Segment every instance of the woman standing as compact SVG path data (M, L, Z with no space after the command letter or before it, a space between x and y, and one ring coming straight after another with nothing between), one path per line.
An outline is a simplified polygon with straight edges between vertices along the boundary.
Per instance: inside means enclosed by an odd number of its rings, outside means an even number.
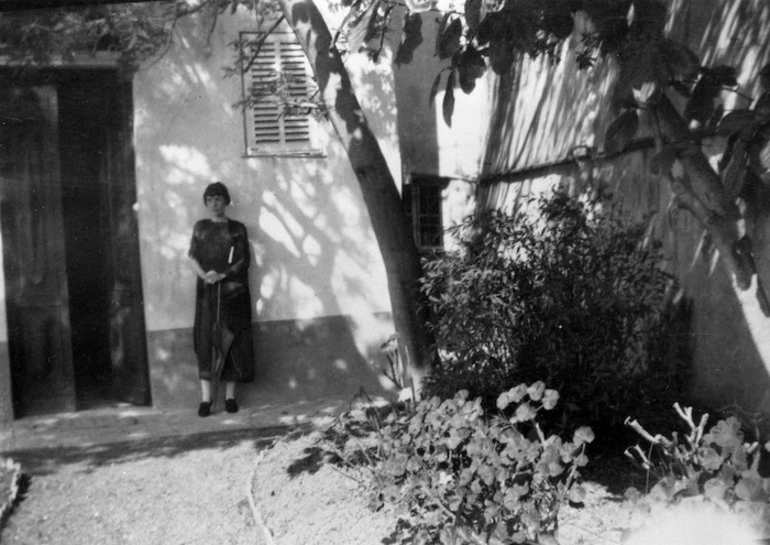
M199 221L195 224L189 253L192 266L197 275L195 320L193 334L201 384L201 401L198 412L201 417L209 416L216 391L212 391L212 379L225 382L225 410L233 414L239 410L235 397L235 382L251 382L254 377L254 369L251 322L251 303L248 282L248 269L250 261L250 247L245 226L227 217L226 208L230 203L230 195L225 185L220 182L209 184L203 193L203 201L211 217ZM219 358L225 359L219 378L215 367Z

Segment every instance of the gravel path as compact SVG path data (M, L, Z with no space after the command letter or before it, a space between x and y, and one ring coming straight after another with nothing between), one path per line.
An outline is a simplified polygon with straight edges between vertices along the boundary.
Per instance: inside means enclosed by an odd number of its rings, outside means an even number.
M76 544L81 545L193 545L214 543L224 545L251 545L262 542L248 499L249 477L260 451L274 440L252 430L135 442L82 449L66 448L10 453L29 477L29 486L0 535L2 545Z

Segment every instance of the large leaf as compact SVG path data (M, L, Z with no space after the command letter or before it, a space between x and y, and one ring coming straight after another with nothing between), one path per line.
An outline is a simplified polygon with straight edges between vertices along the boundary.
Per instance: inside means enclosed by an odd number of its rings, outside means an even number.
M442 105L442 110L443 118L447 126L451 127L451 119L453 114L455 102L454 94L455 72L451 71L449 75Z
M718 86L734 87L738 85L737 78L737 69L734 67L725 65L721 65L713 68L703 68L701 69L705 77L709 78L711 80Z
M732 147L730 159L727 166L722 174L723 184L729 196L733 199L739 195L743 187L747 172L748 152L745 142L738 137Z
M662 93L661 89L655 81L648 81L643 83L638 87L634 87L632 90L633 96L635 100L639 105L643 106L656 103L659 100Z
M770 64L766 64L759 72L760 81L765 90L770 90Z
M490 65L495 73L501 74L507 71L511 66L515 57L512 44L507 41L491 41L489 48L489 57Z
M629 29L629 23L626 17L629 10L627 2L611 1L593 1L589 2L582 2L581 8L588 14L588 18L593 22L596 28L596 37L601 46L602 53L616 52L627 37Z
M471 32L476 32L481 20L481 12L482 0L465 0L465 18L469 28L470 28Z
M495 32L496 20L500 17L499 13L495 12L487 14L480 22L476 29L476 37L477 41L480 45L489 44Z
M468 46L459 56L457 65L459 76L459 81L461 89L467 94L471 93L475 87L477 79L483 76L486 71L486 65L483 56L472 46Z
M441 80L442 72L439 72L436 76L432 84L429 94L429 104L432 105L438 92Z
M759 176L766 184L770 179L770 131L766 128L763 132L756 136L752 142L750 152L750 163L753 172Z
M681 82L677 81L672 81L671 86L677 93L683 97L688 98L691 96L690 88L685 84Z
M729 135L740 131L747 127L752 125L759 121L759 117L754 111L744 109L740 110L735 110L729 113L720 120L718 127L718 131L724 135Z
M637 89L646 83L655 83L662 87L669 81L661 81L659 75L662 61L658 56L658 52L654 45L645 43L626 47L620 56L621 68L615 87L613 97L613 104L618 105L633 103L633 89Z
M628 42L619 53L621 68L613 99L614 104L621 105L627 103L633 89L640 89L645 83L653 83L662 89L670 85L676 85L676 91L686 95L688 91L679 80L688 80L697 74L700 68L700 60L690 49L670 39L657 39L642 41L637 40Z
M667 67L671 77L676 78L688 79L695 76L701 68L700 60L696 54L687 47L679 43L669 39L663 39L658 46L660 56L662 61Z
M715 109L714 101L721 91L721 86L712 78L704 75L697 83L685 108L684 112L685 118L689 121L696 120L701 123L705 123L713 116Z
M755 472L745 472L743 475L741 480L735 485L735 495L741 500L749 502L760 502L765 503L762 482L763 479Z
M611 154L620 152L626 148L633 139L637 133L639 128L639 120L637 110L627 110L616 119L609 127L606 134L604 146L605 152Z
M352 5L348 14L341 25L338 36L343 37L348 51L352 53L358 52L368 39L374 26L375 16L381 0L359 0Z
M714 112L707 125L709 131L713 132L717 131L718 125L725 115L725 109L723 103L717 103L715 107Z
M763 118L767 118L770 117L770 91L767 91L761 95L757 102L754 106L754 110L757 114Z
M413 58L414 51L423 41L421 30L422 28L422 19L420 13L406 13L404 17L403 34L401 43L400 43L394 60L397 65L408 64Z
M574 29L574 19L572 14L566 6L558 2L550 2L544 11L542 24L545 31L552 33L558 40L563 40L569 37L572 33Z
M461 20L458 18L450 19L449 15L444 17L440 27L437 40L437 50L436 52L440 59L446 59L452 57L459 48L463 29Z

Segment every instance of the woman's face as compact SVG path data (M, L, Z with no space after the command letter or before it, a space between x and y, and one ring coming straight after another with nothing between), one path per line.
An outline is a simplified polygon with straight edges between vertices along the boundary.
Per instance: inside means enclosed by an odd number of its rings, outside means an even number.
M213 217L220 217L224 216L226 207L226 203L225 198L221 196L216 195L214 196L206 196L205 201L205 205L208 210Z

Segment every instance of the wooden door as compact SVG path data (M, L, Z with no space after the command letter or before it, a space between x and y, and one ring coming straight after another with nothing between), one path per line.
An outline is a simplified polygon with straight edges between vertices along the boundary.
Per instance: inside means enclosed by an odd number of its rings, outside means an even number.
M57 94L54 86L44 85L21 88L4 84L0 101L0 189L3 251L14 408L15 416L67 411L75 409L75 391L70 332L63 221L61 200Z
M100 170L101 183L106 184L107 192L113 285L110 312L110 347L114 396L122 400L141 405L150 404L150 391L146 343L136 208L135 166L132 142L132 93L130 81L124 81L116 76L109 86L113 86L114 92L110 93L110 118L104 129L105 149Z

